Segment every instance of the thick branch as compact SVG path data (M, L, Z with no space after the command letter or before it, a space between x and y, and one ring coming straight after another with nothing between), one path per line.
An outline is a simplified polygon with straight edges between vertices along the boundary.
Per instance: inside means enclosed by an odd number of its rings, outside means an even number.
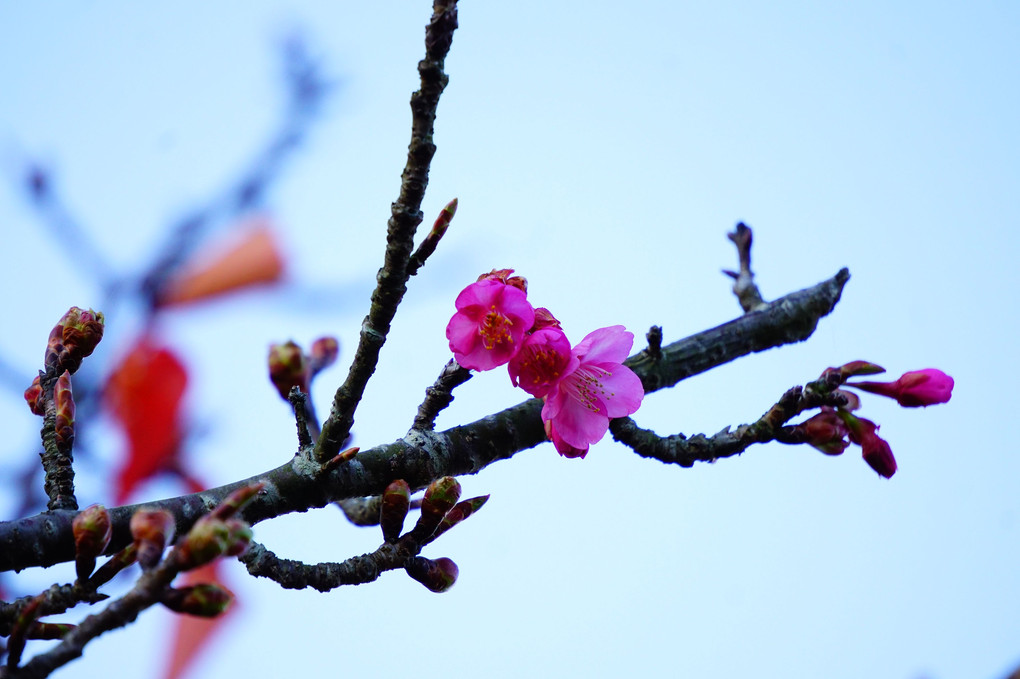
M404 478L412 488L421 488L440 476L469 474L546 441L540 415L542 401L534 398L472 423L441 432L411 431L405 438L361 452L353 460L323 475L300 458L255 477L199 493L145 504L168 509L178 518L178 534L184 534L194 522L234 490L255 481L266 481L266 489L243 510L245 520L254 523L295 511L303 511L347 498L380 494L391 480ZM812 333L819 319L829 313L838 301L849 274L845 268L832 278L810 288L791 294L728 323L667 345L654 357L644 350L627 361L649 393L748 354L803 340ZM75 558L70 524L75 512L55 511L0 524L0 571L50 565ZM137 507L123 507L110 510L115 530L108 554L131 542L127 523Z

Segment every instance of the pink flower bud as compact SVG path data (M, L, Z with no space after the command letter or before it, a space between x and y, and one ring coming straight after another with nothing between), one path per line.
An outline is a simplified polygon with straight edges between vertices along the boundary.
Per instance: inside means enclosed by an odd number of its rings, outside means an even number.
M171 587L165 591L160 602L169 609L176 612L200 617L211 618L217 617L227 610L234 600L234 595L228 590L219 585L212 583L207 583L176 589Z
M847 412L840 412L841 416L848 427L850 440L854 443L861 446L863 459L880 475L886 478L891 478L897 470L897 464L890 447L886 441L877 435L878 425L871 421L863 418L858 418Z
M459 569L453 561L444 557L434 560L419 556L408 559L405 569L409 576L423 585L432 592L441 593L447 591L454 585L459 574Z
M137 560L144 569L150 569L159 563L166 545L172 541L176 529L175 520L172 514L164 509L154 510L142 508L135 512L130 521L130 529L137 551Z
M309 394L311 374L308 361L300 346L292 341L282 344L270 344L268 359L269 377L283 399L288 400L291 389L296 386L305 394Z
M921 407L949 402L955 382L952 377L937 369L924 369L905 373L894 382L865 382L848 384L848 386L895 399L902 407Z

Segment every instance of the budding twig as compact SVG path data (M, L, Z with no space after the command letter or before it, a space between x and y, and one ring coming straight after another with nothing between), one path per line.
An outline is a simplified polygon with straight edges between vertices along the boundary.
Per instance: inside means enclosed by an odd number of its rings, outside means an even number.
M378 284L372 296L370 310L362 325L359 343L348 376L335 395L330 413L322 428L322 433L316 447L316 457L321 463L334 456L348 437L354 422L354 413L374 370L397 308L403 297L409 275L408 266L416 228L422 220L421 205L427 184L430 164L436 148L432 140L439 99L449 79L442 69L458 22L456 0L435 0L431 20L426 30L426 56L419 64L421 87L411 97L412 133L399 196L392 206L392 215L388 222L387 243L384 263L377 276Z

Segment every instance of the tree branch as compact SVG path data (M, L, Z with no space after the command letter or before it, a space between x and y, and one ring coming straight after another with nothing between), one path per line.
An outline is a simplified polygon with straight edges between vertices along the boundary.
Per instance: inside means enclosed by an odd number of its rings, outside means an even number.
M474 422L439 432L413 431L397 441L360 452L355 459L324 474L301 457L255 477L198 493L149 503L145 506L167 509L176 517L178 534L184 534L198 518L208 512L234 490L257 481L265 481L266 489L243 510L243 518L251 524L292 512L321 507L333 501L381 493L393 479L404 479L413 488L421 488L440 476L476 473L485 467L545 441L540 399L532 399ZM828 314L838 301L850 273L845 268L830 279L772 302L759 310L661 348L656 357L645 350L627 360L649 393L669 386L750 353L804 340L812 334L820 318ZM74 544L71 532L72 511L54 511L0 524L0 572L53 564L74 559ZM115 552L131 541L128 523L137 506L110 509L114 534L107 553Z
M410 274L408 268L416 229L423 219L421 205L427 184L431 160L436 150L433 140L434 125L439 99L449 79L442 69L457 23L456 0L435 0L431 20L426 30L426 56L418 65L421 81L420 89L412 95L410 103L413 115L411 140L398 199L393 203L388 223L387 244L383 266L377 276L377 286L372 295L370 310L362 325L359 343L347 378L335 394L330 413L322 428L322 433L316 445L315 456L320 463L332 458L340 449L350 432L354 421L354 413L374 370L397 308L403 297Z

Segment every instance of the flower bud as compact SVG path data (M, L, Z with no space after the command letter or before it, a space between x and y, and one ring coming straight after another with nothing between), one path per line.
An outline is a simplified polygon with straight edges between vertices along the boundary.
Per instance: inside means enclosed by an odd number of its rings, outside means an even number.
M889 479L897 470L897 464L890 447L886 441L877 435L879 426L869 420L862 418L858 418L847 412L840 411L840 415L848 427L850 440L854 443L861 446L863 459L880 475Z
M54 327L51 331L44 357L44 364L47 369L53 368L59 371L66 370L73 373L79 368L83 359L91 354L103 336L105 319L102 313L91 310L85 311L77 307L71 307Z
M487 273L479 276L477 281L488 280L494 280L516 288L527 294L527 281L524 277L518 276L511 276L515 269L495 269Z
M421 505L421 515L413 530L416 539L421 543L428 539L434 532L448 512L455 506L460 496L461 488L459 482L453 477L447 476L439 479L430 484L426 490Z
M250 525L242 519L232 518L225 521L228 529L228 537L227 546L224 555L231 557L238 556L246 550L250 543L253 537L253 531Z
M403 480L399 479L389 483L382 496L380 510L380 524L385 542L392 543L396 542L400 535L403 528L404 521L409 509L410 499L410 490L408 484Z
M459 573L459 569L453 561L445 557L434 560L419 556L410 558L405 565L405 569L409 576L423 585L432 592L441 593L450 589L455 583Z
M283 399L287 401L292 388L298 386L304 394L309 394L311 374L308 361L300 346L291 340L286 343L269 345L268 365L270 379Z
M839 415L833 409L826 409L793 428L798 433L803 436L804 441L827 455L841 455L850 444L845 438L848 433L848 428Z
M164 593L161 599L161 603L172 611L207 618L213 618L217 617L227 610L234 600L234 595L228 590L219 585L212 583L206 583L180 588L168 588Z
M32 413L38 416L43 416L45 413L45 399L38 374L34 379L30 387L25 390L24 397Z
M206 564L224 554L232 544L231 530L226 521L207 515L197 520L189 532L176 548L177 560L183 570L189 570Z
M256 482L237 489L232 492L217 506L209 514L218 519L224 520L233 516L257 495L265 486L265 482Z
M95 568L96 558L102 554L109 544L112 537L112 524L110 516L105 507L95 503L81 511L72 521L72 532L75 542L76 564L76 572L78 580L82 581L86 580Z
M902 407L925 407L929 405L945 403L950 400L954 386L954 379L939 369L929 369L906 372L894 382L865 382L849 384L847 386L856 388L895 399Z
M71 388L70 373L65 370L57 380L54 389L54 399L56 411L55 429L57 449L65 455L70 455L75 437L74 421L75 415L75 405Z
M490 496L486 495L462 501L458 503L447 513L434 533L432 539L434 540L444 533L476 512L483 506Z
M322 370L332 365L337 359L339 352L339 341L334 337L326 336L317 339L312 343L308 359L310 375L313 377Z
M130 521L130 528L137 551L137 560L144 570L150 569L159 563L164 549L168 543L172 541L175 531L175 519L171 513L163 509L153 510L143 508L135 512Z

